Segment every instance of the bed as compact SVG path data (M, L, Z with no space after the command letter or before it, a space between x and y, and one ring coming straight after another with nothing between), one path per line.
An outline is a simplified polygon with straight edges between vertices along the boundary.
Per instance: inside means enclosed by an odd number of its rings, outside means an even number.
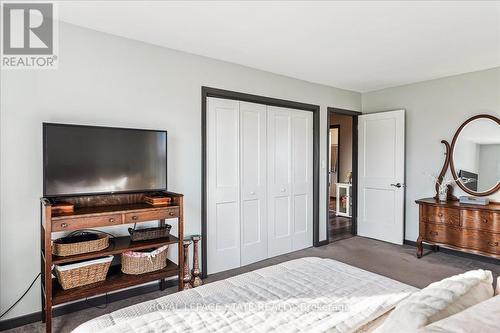
M86 322L75 329L74 333L117 332L236 332L297 332L301 331L320 332L367 332L378 326L382 318L402 300L418 289L400 282L330 259L308 257L285 262L192 289L172 294L122 309Z

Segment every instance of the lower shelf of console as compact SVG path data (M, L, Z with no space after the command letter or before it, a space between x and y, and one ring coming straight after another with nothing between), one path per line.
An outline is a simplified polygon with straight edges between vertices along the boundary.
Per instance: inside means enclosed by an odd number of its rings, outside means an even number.
M62 289L56 278L53 279L53 286L52 299L53 305L60 304L88 297L96 296L102 294L137 285L174 276L178 276L179 272L179 266L169 260L167 260L167 266L163 269L148 273L137 275L131 275L122 273L119 265L110 267L106 280L91 284L66 290Z

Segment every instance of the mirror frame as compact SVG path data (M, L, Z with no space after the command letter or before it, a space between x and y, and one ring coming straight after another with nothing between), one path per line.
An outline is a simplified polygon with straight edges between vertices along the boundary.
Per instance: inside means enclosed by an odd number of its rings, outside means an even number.
M456 143L461 132L465 126L475 120L484 118L489 119L495 122L500 126L500 119L492 115L485 114L481 114L472 117L468 119L459 127L454 136L451 144L450 155L450 170L452 174L454 179L458 179L458 176L454 166L454 151ZM500 181L498 181L496 185L492 188L487 191L481 192L476 192L469 189L460 181L454 182L464 191L469 194L475 196L487 196L492 194L496 192L500 189Z

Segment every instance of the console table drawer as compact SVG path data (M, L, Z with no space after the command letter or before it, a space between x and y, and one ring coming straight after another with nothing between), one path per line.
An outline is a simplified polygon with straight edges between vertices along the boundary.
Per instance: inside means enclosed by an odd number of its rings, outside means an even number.
M472 210L462 210L462 215L461 219L463 228L478 229L493 232L500 233L500 213L488 211Z
M115 214L111 215L94 216L86 217L76 217L64 219L52 220L52 231L65 231L76 230L84 228L100 227L105 226L110 226L122 224L122 218L121 214Z
M459 226L460 224L460 213L458 209L448 208L444 207L428 206L423 206L421 219L425 222L430 222L440 224L447 224Z
M143 212L139 212L129 213L125 214L125 223L132 223L144 221L150 221L164 219L175 218L179 217L179 207L171 207L173 208L168 208L160 210Z

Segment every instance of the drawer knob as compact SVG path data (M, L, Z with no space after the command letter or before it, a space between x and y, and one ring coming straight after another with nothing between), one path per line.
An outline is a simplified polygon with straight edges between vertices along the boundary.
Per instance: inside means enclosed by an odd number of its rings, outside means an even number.
M488 245L493 247L497 247L499 246L499 242L494 242L490 241L489 243L488 241Z
M113 218L109 218L109 222L111 223L115 222L115 219Z
M137 220L138 218L138 216L134 215L133 217L132 215L132 220Z
M439 218L440 217L443 217L443 213L438 213Z
M489 221L485 218L483 218L482 221L483 223L487 223Z
M438 232L432 231L430 231L430 235L433 236L437 236L438 234Z
M174 216L176 214L173 212L169 212L170 217L171 216Z
M68 227L68 224L67 223L63 223L62 222L61 227L64 228Z

